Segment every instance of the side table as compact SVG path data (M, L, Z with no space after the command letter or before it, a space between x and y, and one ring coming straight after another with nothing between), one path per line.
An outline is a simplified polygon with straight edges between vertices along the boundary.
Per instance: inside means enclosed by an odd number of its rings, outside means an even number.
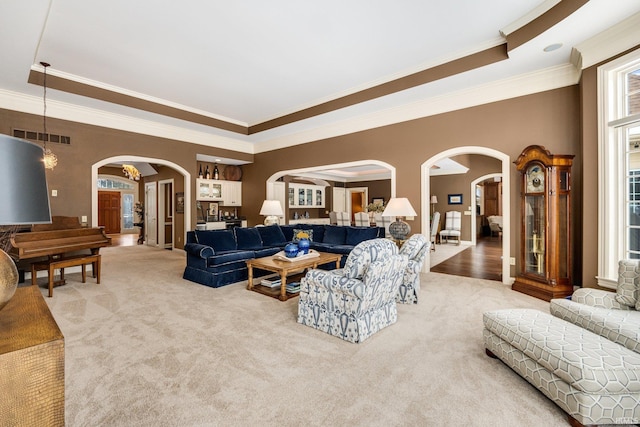
M65 396L64 373L64 337L50 312L39 288L33 285L18 288L13 297L0 312L0 388L3 392L3 397L0 401L0 418L2 425L31 426L65 426L64 413Z

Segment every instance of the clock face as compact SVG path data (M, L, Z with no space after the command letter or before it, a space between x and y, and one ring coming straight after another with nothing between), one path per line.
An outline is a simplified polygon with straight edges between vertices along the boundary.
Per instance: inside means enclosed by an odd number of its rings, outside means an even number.
M544 191L544 182L545 174L542 165L535 164L527 168L526 177L526 193L539 193Z

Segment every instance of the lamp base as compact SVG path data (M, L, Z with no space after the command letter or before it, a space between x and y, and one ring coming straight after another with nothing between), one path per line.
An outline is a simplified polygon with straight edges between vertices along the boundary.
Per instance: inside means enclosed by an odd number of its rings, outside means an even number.
M19 278L17 269L15 263L7 253L0 249L0 309L2 309L10 300L13 296L17 288Z
M394 222L389 225L389 232L395 240L405 240L409 235L411 231L411 227L405 222L397 218L395 222Z
M278 216L266 216L264 221L264 225L266 226L270 225L279 224L279 220Z

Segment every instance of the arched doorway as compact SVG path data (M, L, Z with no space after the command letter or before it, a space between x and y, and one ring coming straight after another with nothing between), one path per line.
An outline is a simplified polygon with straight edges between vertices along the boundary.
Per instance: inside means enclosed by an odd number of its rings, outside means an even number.
M97 227L98 223L98 213L97 209L98 203L98 189L96 184L98 177L98 169L102 166L112 163L135 162L144 162L158 164L170 167L179 172L184 178L184 233L181 239L183 242L186 237L186 230L191 230L191 176L189 172L181 166L172 162L167 160L154 158L131 155L120 155L101 160L93 164L91 168L91 180L92 184L91 201L91 227Z
M502 251L503 255L502 260L502 283L507 284L511 284L510 270L510 208L510 181L509 177L510 159L508 155L499 151L490 148L477 146L465 146L454 148L441 152L430 158L421 165L421 212L429 212L430 208L430 176L429 172L437 161L454 156L468 154L477 154L495 158L501 161L501 174L503 178L503 196L502 200L503 208L503 228ZM430 230L429 216L423 214L421 220L421 226L422 230ZM428 253L423 269L426 272L430 271L430 253Z

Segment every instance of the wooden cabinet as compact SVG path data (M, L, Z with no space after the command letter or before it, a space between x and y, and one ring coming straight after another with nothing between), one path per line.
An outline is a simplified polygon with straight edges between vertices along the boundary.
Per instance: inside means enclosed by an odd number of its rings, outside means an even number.
M313 208L325 208L325 187L316 185L291 183L290 182L288 192L288 200L290 208L300 208L304 207Z
M198 178L196 181L196 200L201 201L221 202L221 206L227 206L238 207L242 205L242 182L240 181L215 180Z
M242 205L242 183L239 181L219 181L222 182L222 201L221 206L227 206L238 207Z
M35 286L19 287L14 296L0 312L0 388L4 396L0 400L0 418L2 425L39 426L64 426L65 387L64 382L64 338L51 314L39 288Z
M521 172L521 204L520 271L512 287L513 289L547 301L571 295L573 291L571 274L572 264L570 232L571 228L571 207L570 203L571 183L571 170L573 155L553 155L542 146L534 145L526 148L515 162L517 170Z
M223 192L222 187L222 181L216 180L198 178L196 181L196 200L201 201L222 201L222 196Z

